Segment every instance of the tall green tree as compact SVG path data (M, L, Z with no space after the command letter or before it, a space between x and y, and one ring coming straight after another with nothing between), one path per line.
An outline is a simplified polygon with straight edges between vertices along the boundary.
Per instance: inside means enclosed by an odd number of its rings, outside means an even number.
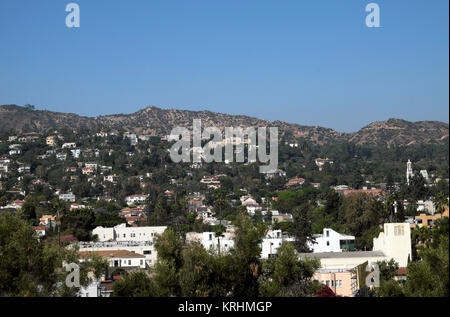
M294 244L295 248L298 252L310 252L309 244L315 241L313 237L312 230L312 226L311 215L313 207L307 202L295 208L292 213L293 217L293 221L292 232L295 238Z
M277 256L274 260L270 259L263 262L263 271L266 275L262 280L260 287L260 295L273 297L277 296L288 297L296 297L313 296L314 290L312 279L315 272L320 266L320 262L316 259L299 259L298 255L293 245L288 242L284 242L277 252ZM265 266L269 267L268 271Z

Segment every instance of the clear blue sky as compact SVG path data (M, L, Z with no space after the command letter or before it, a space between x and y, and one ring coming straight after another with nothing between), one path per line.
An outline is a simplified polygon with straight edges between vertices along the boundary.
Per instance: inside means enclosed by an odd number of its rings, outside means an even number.
M365 5L372 1L354 0L77 0L81 10L81 28L71 30L65 26L65 5L72 1L58 0L0 0L0 104L34 104L39 109L68 112L91 116L118 113L131 113L150 105L168 108L214 111L233 114L244 114L271 120L282 120L294 123L325 126L341 131L356 131L368 123L393 117L414 121L435 120L448 122L449 110L449 7L448 0L375 0L381 7L381 28L366 28L365 23Z

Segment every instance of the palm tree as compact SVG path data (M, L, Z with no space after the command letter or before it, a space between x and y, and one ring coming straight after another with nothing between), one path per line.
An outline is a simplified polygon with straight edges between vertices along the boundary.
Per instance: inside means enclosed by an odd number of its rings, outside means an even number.
M59 200L54 200L52 203L54 209L56 209L56 219L57 229L58 245L61 246L60 233L61 220L60 211L62 211L64 208L64 204L61 200L57 199Z
M223 237L224 237L225 227L222 225L217 225L219 226L215 226L214 231L216 238L217 236L218 242L218 255L220 256L221 253L220 248L220 238Z
M434 197L433 202L434 204L436 209L439 213L443 213L445 211L445 207L448 206L448 199L445 195L444 193L440 192Z

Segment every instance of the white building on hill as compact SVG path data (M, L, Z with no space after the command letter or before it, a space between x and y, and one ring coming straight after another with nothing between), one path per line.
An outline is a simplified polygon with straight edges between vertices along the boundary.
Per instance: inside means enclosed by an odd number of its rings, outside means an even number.
M412 251L411 244L411 231L409 223L384 223L384 232L380 233L378 238L373 238L373 251L381 251L385 254L388 259L393 259L398 262L400 267L407 267L408 262L411 258Z
M157 226L135 227L126 227L126 224L121 224L112 228L96 227L92 232L93 235L97 235L99 241L137 241L137 242L151 241L153 242L156 235L162 234L166 230L167 226Z
M82 251L78 252L80 258L80 262L88 261L88 259L91 255L95 255L103 257L107 259L110 268L140 269L145 269L146 267L145 257L144 255L125 250L108 250L104 251Z
M314 235L315 242L309 244L310 249L312 249L314 253L327 252L340 252L348 250L349 251L354 250L354 245L355 237L347 235L341 234L329 228L323 228L323 234L318 234Z
M287 241L289 242L293 242L294 238L283 236L281 230L269 230L262 242L260 246L262 250L261 253L261 258L266 259L273 257L277 252L279 247L281 246L283 242Z
M129 241L125 242L78 242L79 251L84 252L106 251L117 250L123 250L131 252L138 254L142 254L145 258L145 262L147 267L153 266L157 261L157 252L154 247L154 243L148 241L142 242L138 242Z
M234 247L234 234L230 232L225 232L223 237L217 237L214 232L205 232L201 233L191 232L186 234L186 242L197 242L201 244L206 250L212 250L217 253L219 249L219 241L220 243L220 253L227 253L230 249Z

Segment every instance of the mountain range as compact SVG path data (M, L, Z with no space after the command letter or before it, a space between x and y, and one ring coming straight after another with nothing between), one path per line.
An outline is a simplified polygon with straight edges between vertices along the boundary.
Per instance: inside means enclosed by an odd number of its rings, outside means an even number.
M385 146L439 143L448 143L449 133L449 124L437 121L427 121L411 122L400 119L392 119L374 122L353 133L343 133L327 128L316 126L308 126L277 121L273 122L243 115L231 115L207 111L194 111L170 109L163 109L151 106L131 114L121 114L92 117L80 116L76 114L55 112L44 110L36 110L32 107L23 107L15 105L1 105L0 110L0 131L31 132L44 132L66 128L73 129L87 128L92 129L106 129L123 130L139 134L147 134L161 136L169 134L173 127L182 126L192 129L193 119L202 119L202 127L215 126L220 128L229 127L278 127L281 135L287 136L289 140L293 140L302 138L317 144L345 141L360 145L365 144Z

